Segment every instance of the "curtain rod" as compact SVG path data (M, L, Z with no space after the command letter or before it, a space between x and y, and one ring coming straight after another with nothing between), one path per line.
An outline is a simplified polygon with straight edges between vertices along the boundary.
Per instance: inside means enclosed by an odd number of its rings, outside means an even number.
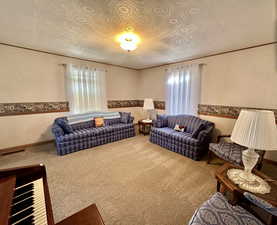
M176 67L180 67L188 65L194 65L205 66L208 64L202 63L199 64L195 63L197 64L186 64L180 65L176 65ZM165 68L165 70L169 70L171 68ZM169 65L168 67L170 67ZM173 65L172 67L174 67Z
M63 66L67 66L67 64L63 63L62 64L58 64L58 65ZM106 69L103 70L106 72L108 72L108 70ZM96 68L93 69L96 70Z

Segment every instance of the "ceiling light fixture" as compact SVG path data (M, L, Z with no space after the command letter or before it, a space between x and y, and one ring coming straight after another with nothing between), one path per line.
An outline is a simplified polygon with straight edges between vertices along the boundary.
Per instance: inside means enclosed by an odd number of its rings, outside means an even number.
M117 36L117 40L120 44L120 47L125 50L129 52L134 50L136 49L138 44L140 43L140 39L138 35L133 32L133 28L132 27L128 27L125 32L122 33Z

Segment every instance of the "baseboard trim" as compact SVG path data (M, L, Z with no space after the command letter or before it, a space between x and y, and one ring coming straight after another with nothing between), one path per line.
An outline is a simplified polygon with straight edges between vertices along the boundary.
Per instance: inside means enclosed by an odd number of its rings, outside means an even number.
M41 145L52 143L55 141L53 140L49 140L45 141L38 142L22 145L12 147L1 149L0 150L0 155L5 155L18 152L23 151L27 148Z

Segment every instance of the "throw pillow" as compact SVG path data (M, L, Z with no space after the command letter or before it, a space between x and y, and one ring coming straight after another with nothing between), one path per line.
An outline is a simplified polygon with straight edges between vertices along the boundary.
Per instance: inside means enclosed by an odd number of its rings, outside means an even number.
M179 129L180 129L178 124L176 124L174 128L175 131L179 131Z
M154 123L154 127L160 128L164 127L162 125L162 121L160 120L155 120Z
M161 121L162 124L161 127L167 127L168 125L167 115L160 115L162 114L159 115L158 113L157 117L157 121Z
M95 126L98 127L103 127L104 125L104 118L102 117L97 117L93 120L95 120Z
M125 123L126 125L128 123L131 116L131 113L123 112L119 113L121 114L121 123Z
M178 131L179 132L184 132L185 131L185 127L183 126L179 126L181 125L176 124L174 128L174 130Z
M57 119L56 121L58 125L62 128L65 134L68 134L73 132L73 129L66 119Z
M197 128L193 131L192 136L192 138L197 138L199 134L205 127L205 125L203 124L199 124Z
M186 128L185 126L181 125L179 125L179 127L181 131L181 132L185 132Z

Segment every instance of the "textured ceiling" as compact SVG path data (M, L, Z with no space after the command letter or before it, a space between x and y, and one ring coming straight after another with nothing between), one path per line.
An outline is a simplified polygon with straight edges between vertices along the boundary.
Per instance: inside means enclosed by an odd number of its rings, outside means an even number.
M2 42L84 58L135 68L142 68L223 51L235 49L275 41L275 0L0 0L0 42ZM129 53L122 50L113 38L128 26L132 26L141 37L142 41L137 50Z

